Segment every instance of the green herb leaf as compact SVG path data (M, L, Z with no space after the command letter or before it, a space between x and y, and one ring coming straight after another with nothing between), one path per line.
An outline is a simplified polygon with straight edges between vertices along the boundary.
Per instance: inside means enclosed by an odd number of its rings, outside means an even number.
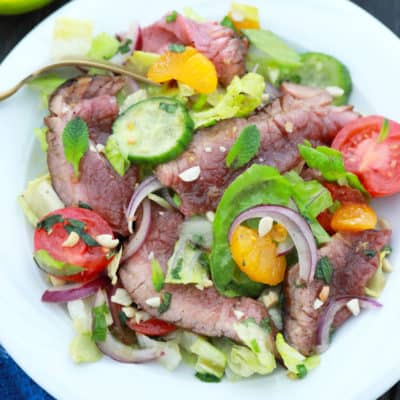
M271 333L271 319L267 317L267 318L261 320L259 324L259 326L263 329L268 333Z
M301 379L305 377L307 375L308 371L305 365L304 364L300 364L296 366L297 372L296 374L299 379Z
M39 229L45 229L46 232L49 232L53 226L54 225L57 223L63 223L64 221L63 217L61 215L57 214L53 215L51 215L45 218L38 222L36 228Z
M121 54L126 54L130 52L131 50L132 39L128 39L120 45L118 49L118 52Z
M81 117L76 117L67 123L64 129L62 137L64 148L64 153L67 160L74 168L75 175L79 177L79 167L80 161L84 154L87 152L89 144L89 132L88 127L85 121Z
M226 166L235 169L240 168L250 161L257 153L259 149L261 141L260 137L260 133L258 129L255 125L250 125L243 129L242 131L231 148L226 158Z
M228 15L223 18L224 19L220 22L220 26L221 25L233 30L235 33L239 33L238 32L231 18Z
M164 285L164 280L165 280L163 271L158 261L154 259L151 260L152 276L152 281L154 289L159 293L162 289Z
M324 256L319 259L319 260L316 267L316 275L315 275L317 279L325 281L325 283L330 284L332 277L333 272L333 268L331 262L330 262L328 257Z
M82 221L70 218L67 218L67 220L68 224L78 229L84 230L86 228L86 224L83 222Z
M382 125L377 141L379 143L383 142L388 136L390 132L390 128L388 119L385 118L383 121Z
M181 278L180 274L182 270L183 266L183 258L179 258L177 262L176 267L171 270L171 275L174 280L180 280Z
M175 22L178 15L177 11L173 10L175 11L172 11L172 13L166 16L166 22L169 23Z
M386 245L382 247L381 252L385 252L388 256L389 255L392 253L392 247L388 245Z
M120 321L123 326L125 326L128 319L125 313L121 310L118 315Z
M195 374L196 378L197 378L203 382L212 383L217 383L221 381L222 380L218 377L214 375L207 373L202 373L198 372Z
M182 202L180 196L176 193L175 192L172 198L176 206L179 208Z
M87 246L91 247L95 247L100 246L100 244L82 229L72 225L65 225L65 229L68 233L75 232L78 234L81 239Z
M171 104L160 102L159 108L164 111L171 114L175 113L175 112L177 108L177 104Z
M161 314L167 311L169 308L172 296L172 294L168 292L166 292L162 294L161 299L161 303L158 309L159 314Z
M92 339L96 342L103 342L106 340L107 332L106 314L108 313L108 307L104 304L93 308L92 313L93 311L93 328Z
M192 108L193 111L200 111L204 108L207 103L207 95L203 94L199 94L197 97L196 101L193 103Z
M93 208L89 205L86 203L79 201L78 203L78 207L81 208L89 210L93 210Z
M369 258L371 258L375 256L376 256L377 252L374 250L370 249L366 249L364 252L365 256Z
M258 343L256 339L255 338L250 341L250 346L253 352L257 354L260 353L260 348Z
M183 53L185 50L185 46L181 44L169 44L169 51L177 53Z

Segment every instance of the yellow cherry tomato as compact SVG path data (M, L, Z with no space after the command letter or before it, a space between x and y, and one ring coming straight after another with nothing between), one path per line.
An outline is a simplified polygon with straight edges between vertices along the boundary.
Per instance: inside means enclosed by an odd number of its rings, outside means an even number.
M237 30L248 29L260 29L259 17L259 13L257 8L252 6L247 5L238 3L232 3L231 10L228 14L233 23Z
M214 92L216 90L218 83L217 73L214 65L209 59L192 47L186 47L184 51L180 53L168 51L161 55L159 59L151 66L148 72L148 78L156 82L161 83L174 79L193 88L197 92L207 94Z
M243 226L238 226L233 233L230 245L232 256L241 271L243 272L253 281L271 285L276 285L284 280L286 265L286 260L284 256L277 256L277 246L272 237L272 232L260 238L257 231Z
M366 230L375 228L377 221L377 216L373 209L366 204L358 203L346 203L341 206L333 215L331 222L331 226L333 230L338 231L350 231L354 232Z

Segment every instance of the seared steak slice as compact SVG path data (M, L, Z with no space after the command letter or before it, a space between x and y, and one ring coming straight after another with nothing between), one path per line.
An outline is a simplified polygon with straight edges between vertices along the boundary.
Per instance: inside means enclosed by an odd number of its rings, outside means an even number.
M120 277L123 285L130 295L135 303L152 315L186 329L208 336L225 336L235 340L239 340L232 325L238 321L234 314L234 310L238 310L244 313L243 319L252 317L258 322L268 316L266 308L258 301L244 297L232 299L223 297L212 287L200 290L191 285L184 285L166 284L161 294L167 292L172 294L170 306L167 312L160 315L156 309L146 304L147 299L161 295L154 290L151 277L151 264L148 257L154 255L166 273L168 260L172 254L175 243L178 238L178 228L184 218L177 211L165 211L157 206L153 206L152 213L152 229L144 245L120 270Z
M261 145L259 153L246 167L254 163L271 165L283 173L294 168L300 161L300 155L296 146L307 138L313 145L329 145L337 133L344 125L359 116L350 109L345 109L329 106L331 98L325 91L315 96L305 99L296 99L290 95L285 95L249 118L236 118L222 121L212 127L200 130L194 137L187 150L176 159L160 166L156 170L156 174L160 182L176 191L182 200L180 210L186 215L193 215L215 209L225 189L245 168L234 171L226 167L225 161L227 153L244 127L255 124L261 132ZM193 166L199 166L201 171L198 179L192 182L185 182L180 179L179 174Z
M49 129L47 136L48 148L47 160L53 186L61 199L67 206L78 205L79 201L87 203L107 221L115 232L124 235L128 234L125 210L133 193L137 172L135 167L131 167L124 177L118 175L103 155L95 149L96 144L104 144L111 132L112 124L118 115L118 108L115 95L125 84L125 79L118 77L98 76L96 77L82 77L69 81L58 89L53 95L49 104L50 116L44 119ZM88 123L90 139L90 148L81 160L79 180L75 177L72 165L65 158L62 136L65 126L69 121L78 116L82 118Z
M162 53L168 50L168 45L172 43L182 44L194 47L212 61L216 68L219 80L223 85L228 85L236 75L240 76L245 73L245 58L247 50L247 43L238 37L232 30L221 25L215 22L209 22L199 23L177 14L176 20L168 23L164 17L155 23L143 29L142 34L143 43L142 47L144 51Z
M328 245L320 249L319 255L328 257L333 267L332 280L330 286L329 299L344 295L355 296L363 296L368 281L374 274L379 264L379 251L389 243L391 232L387 230L378 231L370 230L358 233L337 233ZM316 334L319 317L326 306L327 302L319 309L314 310L314 303L325 283L320 280L315 279L312 283L305 287L299 284L299 268L297 264L289 270L284 288L285 299L284 332L288 342L305 355L309 355L314 352L316 344ZM347 308L343 308L336 315L333 326L337 329L351 314ZM372 253L365 250L374 251L375 255L371 256Z

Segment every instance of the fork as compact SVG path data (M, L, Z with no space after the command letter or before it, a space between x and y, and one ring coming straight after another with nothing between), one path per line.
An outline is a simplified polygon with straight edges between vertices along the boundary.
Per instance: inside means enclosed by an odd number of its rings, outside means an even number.
M70 58L49 64L35 71L23 79L17 84L15 86L4 92L0 93L0 102L12 96L21 88L32 80L47 72L57 69L67 67L74 67L95 68L130 77L135 79L141 82L157 86L160 84L150 80L143 76L132 71L126 67L121 66L103 61L102 62L83 59L74 59Z

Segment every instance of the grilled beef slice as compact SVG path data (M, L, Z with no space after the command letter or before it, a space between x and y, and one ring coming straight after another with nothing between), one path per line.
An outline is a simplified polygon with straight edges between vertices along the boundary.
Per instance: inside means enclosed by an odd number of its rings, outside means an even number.
M153 256L158 261L165 272L167 271L167 262L173 252L174 246L178 238L178 229L183 220L181 214L175 211L167 211L157 206L152 206L152 225L150 233L141 249L120 269L120 278L123 285L132 297L133 301L146 311L153 316L206 336L225 336L235 340L239 340L232 325L238 321L234 314L234 309L243 312L243 319L252 317L258 322L267 317L268 313L263 304L255 300L243 297L237 298L226 298L222 296L212 287L200 290L191 285L166 284L161 293L157 293L153 286L151 276L151 263L149 259ZM161 295L166 292L172 294L169 310L160 315L157 309L146 304L147 299Z
M389 243L391 232L387 230L376 231L371 230L358 233L336 233L331 242L319 250L319 257L327 256L333 267L333 273L330 285L329 299L344 295L355 296L363 296L368 281L374 275L379 263L379 251ZM299 280L299 268L297 264L289 270L285 282L284 291L285 297L284 320L284 331L287 341L305 355L314 353L317 341L316 333L319 319L328 301L320 308L314 310L314 303L326 282L316 279L305 287ZM336 315L333 324L334 328L340 327L351 314L347 308L343 308Z
M348 106L339 108L330 106L331 98L327 92L317 91L315 96L301 99L297 99L287 94L248 118L235 118L222 121L211 127L203 129L197 132L187 150L176 159L159 166L156 170L156 174L160 182L176 191L182 200L180 209L183 214L189 216L215 209L225 189L245 168L254 163L270 165L277 168L281 173L291 170L301 161L297 146L306 139L314 145L329 145L337 133L344 125L359 116ZM250 163L241 169L233 170L227 167L225 161L227 153L244 127L253 124L258 127L261 137L261 144L259 152ZM179 174L184 171L195 166L200 166L200 176L194 182L185 182L180 179Z
M143 43L142 47L144 51L163 53L168 50L169 44L181 44L194 47L212 61L216 68L219 81L224 85L228 85L235 76L242 76L245 72L245 58L247 50L247 42L239 38L232 30L221 25L215 22L209 22L199 23L178 14L175 21L167 22L165 16L153 24L143 29L142 34Z
M59 196L66 206L78 205L79 201L87 203L107 221L115 232L124 235L128 233L125 215L125 210L132 195L137 178L137 171L135 167L131 167L123 177L119 176L105 157L96 148L96 144L105 144L107 139L111 132L112 125L118 114L118 107L115 96L125 84L124 78L119 77L98 76L94 77L83 77L71 80L60 87L53 95L49 103L50 116L44 119L49 129L47 136L48 148L47 160L53 186ZM72 165L65 159L62 137L63 131L67 123L75 117L82 117L89 127L90 147L86 154L81 158L79 179L75 177Z

